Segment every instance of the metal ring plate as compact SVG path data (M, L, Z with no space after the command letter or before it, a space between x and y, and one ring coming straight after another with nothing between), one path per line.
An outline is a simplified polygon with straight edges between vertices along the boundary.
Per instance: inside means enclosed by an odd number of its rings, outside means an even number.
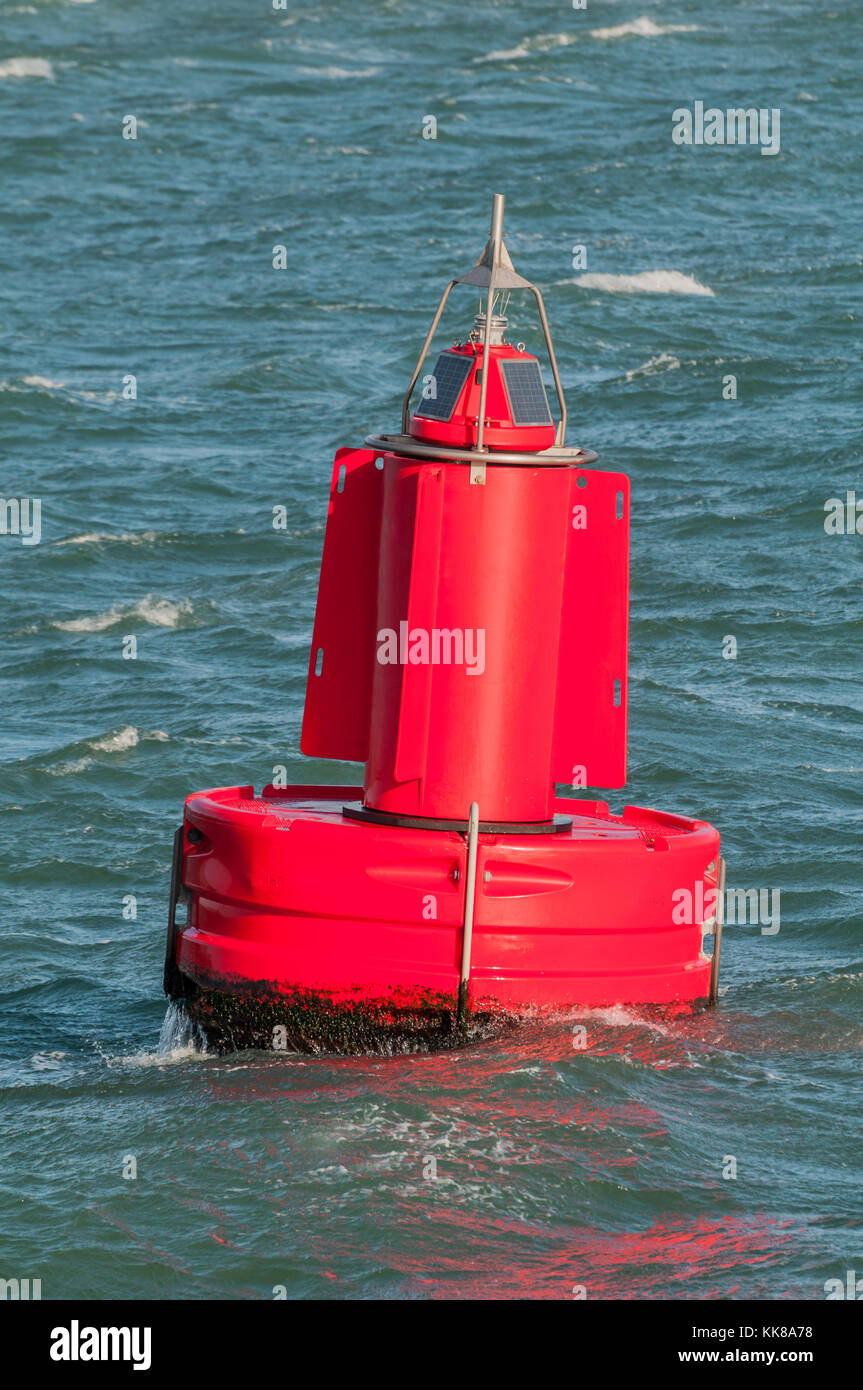
M410 435L367 435L365 445L378 451L422 460L464 463L479 463L492 466L569 467L587 466L597 461L598 455L589 449L552 447L538 452L512 452L500 450L479 451L475 449L423 444L416 441Z

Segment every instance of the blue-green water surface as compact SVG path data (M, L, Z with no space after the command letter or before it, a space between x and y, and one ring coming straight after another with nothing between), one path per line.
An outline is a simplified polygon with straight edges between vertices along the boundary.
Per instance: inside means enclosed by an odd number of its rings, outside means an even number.
M41 498L41 541L0 535L2 985L0 1199L0 1277L41 1278L43 1298L318 1298L671 1298L823 1299L825 1281L863 1270L861 1159L862 535L826 534L824 502L863 490L861 330L861 10L849 0L593 0L580 12L561 0L353 0L353 4L204 0L33 0L0 5L0 439L3 498ZM482 250L493 190L507 194L507 241L516 266L544 289L570 408L570 437L632 477L630 784L609 798L707 817L721 829L731 885L780 891L781 929L727 928L720 1009L664 1024L620 1008L535 1024L459 1054L342 1059L204 1055L166 1019L161 974L172 833L189 790L244 782L354 780L359 769L301 758L299 730L333 450L398 425L400 397L441 287ZM675 145L671 113L695 105L781 109L781 148ZM512 302L514 335L539 348L532 313ZM463 299L449 321L451 338L470 324Z

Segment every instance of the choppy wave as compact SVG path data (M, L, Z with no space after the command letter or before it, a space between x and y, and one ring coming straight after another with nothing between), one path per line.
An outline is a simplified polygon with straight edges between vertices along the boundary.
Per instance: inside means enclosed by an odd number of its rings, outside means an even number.
M714 297L715 291L696 280L693 276L674 270L654 270L627 274L586 273L563 283L571 283L585 289L595 289L613 293L636 293L693 295Z
M137 619L153 626L168 628L176 628L193 613L193 607L188 599L173 601L165 599L155 599L149 595L133 604L113 607L101 613L65 620L52 620L51 626L61 631L88 633L100 632L123 623L128 623Z
M206 1041L198 1027L187 1017L182 1001L172 1001L168 1005L155 1050L143 1048L133 1052L118 1055L110 1053L99 1043L95 1043L95 1050L109 1068L132 1068L136 1069L163 1068L208 1056Z
M34 1054L31 1058L31 1066L34 1071L52 1071L59 1070L62 1062L67 1055L64 1051L54 1050Z
M89 532L57 540L51 543L54 547L60 547L76 545L81 546L103 543L125 543L136 545L151 543L157 540L160 536L166 534L153 530L138 532Z
M50 390L55 390L66 389L64 383L52 381L51 379L43 377L39 375L29 375L22 378L24 385L39 387Z
M99 759L94 755L123 753L135 748L142 742L155 742L162 743L170 741L170 736L160 729L141 730L132 725L127 725L91 739L83 741L83 747L88 751L77 757L67 757L62 761L41 767L41 770L53 776L63 777L76 775L95 765Z
M564 32L553 34L527 35L514 47L497 49L472 59L473 64L500 62L513 62L562 49L581 42L587 37L601 41L641 37L652 38L685 33L701 32L701 26L694 24L659 24L645 15L636 19L613 26L599 27L589 30L587 35Z
M96 739L89 741L89 746L96 751L115 752L123 751L136 746L142 738L162 742L168 741L169 737L164 731L154 730L140 732L135 726L127 726Z
M183 1061L207 1054L206 1042L199 1027L189 1019L181 1002L173 1001L168 1006L161 1028L156 1052L142 1052L123 1059L127 1063L138 1066L161 1065Z
M680 360L672 353L662 352L652 357L637 367L627 370L624 374L624 380L632 380L638 377L652 375L659 372L679 369L681 365Z
M28 374L13 381L0 380L0 393L12 393L19 394L34 391L44 393L52 397L59 396L69 403L81 403L93 401L112 401L118 399L118 393L111 391L98 392L88 389L70 386L66 383L37 374Z
M591 37L602 40L633 37L655 37L670 34L699 31L700 25L658 24L645 15L633 21L625 22L617 26L596 28L590 31Z
M514 61L537 54L549 52L559 48L564 48L579 41L579 36L567 33L526 36L517 46L504 50L495 50L485 55L473 58L473 63L488 63L502 61Z
M25 57L16 57L0 62L0 79L37 77L53 80L55 74L51 62L45 59Z
M299 67L295 70L300 74L333 80L342 80L354 78L367 78L378 74L382 69L374 66L363 68L351 69L335 66L317 67Z

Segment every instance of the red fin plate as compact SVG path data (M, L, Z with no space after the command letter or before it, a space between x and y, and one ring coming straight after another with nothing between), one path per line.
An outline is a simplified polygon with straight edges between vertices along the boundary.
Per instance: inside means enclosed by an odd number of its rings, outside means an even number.
M375 467L376 452L364 449L341 448L335 458L310 659L300 750L307 756L364 762L368 757L370 709L374 656L380 521L383 491L383 471Z
M553 781L578 786L617 788L626 784L627 666L629 572L629 480L625 475L586 470L573 471L562 609L561 640L556 699L552 771Z

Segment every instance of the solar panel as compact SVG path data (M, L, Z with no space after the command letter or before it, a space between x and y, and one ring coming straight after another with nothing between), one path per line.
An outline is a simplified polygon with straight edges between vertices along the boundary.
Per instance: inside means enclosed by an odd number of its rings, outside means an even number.
M504 381L512 412L513 422L517 425L549 425L552 420L538 362L534 360L505 359L500 361Z
M433 393L426 397L425 392L415 413L421 417L445 422L449 421L474 362L474 357L445 351L439 355L431 380L424 389Z

